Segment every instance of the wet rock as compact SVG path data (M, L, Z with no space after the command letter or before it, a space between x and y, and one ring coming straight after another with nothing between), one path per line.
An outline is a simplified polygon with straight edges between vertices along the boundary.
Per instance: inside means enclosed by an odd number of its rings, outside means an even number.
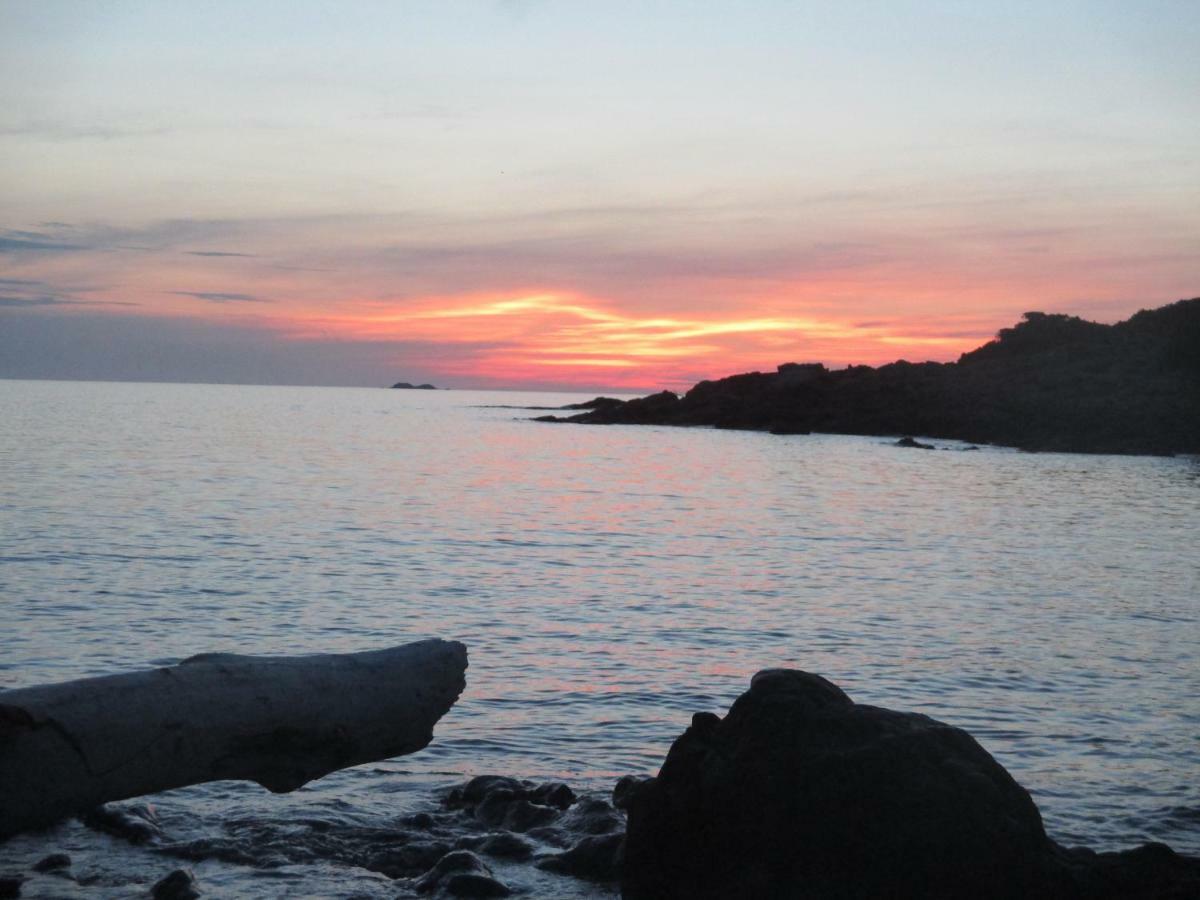
M612 805L619 810L626 810L632 793L641 785L651 780L651 776L644 776L626 775L619 779L614 787L612 795Z
M584 798L564 814L560 822L560 826L576 834L588 834L593 835L609 833L625 829L624 818L606 801L595 798Z
M500 824L508 830L519 832L526 832L531 828L543 826L554 822L560 815L559 810L553 807L539 805L524 799L517 799L509 804L507 811Z
M504 883L495 878L491 870L472 852L465 850L457 850L445 855L427 872L416 881L414 886L418 893L429 893L437 890L456 897L497 897L508 896L511 892Z
M81 815L80 819L87 827L136 844L143 844L161 836L161 829L157 817L152 808L142 805L119 807L111 805L104 805L95 808Z
M916 441L912 436L905 436L896 441L893 446L931 450L936 448L932 445L923 443Z
M429 869L453 848L450 844L440 841L417 841L377 853L365 862L364 868L381 873L391 878L411 877Z
M406 817L401 821L406 825L424 830L429 830L434 827L435 821L431 815L427 813L418 813Z
M771 670L759 673L723 719L704 714L674 743L657 777L631 791L622 882L623 900L714 900L731 897L758 898L977 898L981 900L1184 897L1200 895L1200 862L1180 857L1163 847L1110 855L1061 849L1046 836L1038 810L1027 792L966 732L925 716L857 704L826 679L801 671Z
M464 785L454 789L447 795L444 801L448 807L467 810L475 820L489 828L522 832L551 823L560 815L560 809L570 805L575 795L566 784L551 783L537 786L502 776L478 776Z
M24 881L23 877L0 876L0 900L10 900L10 898L18 898L21 893L21 887Z
M526 832L527 837L551 846L563 848L569 847L572 841L570 836L560 828L556 826L543 826L534 828Z
M41 873L62 871L70 868L72 860L68 854L59 852L49 855L40 860L31 867L33 871Z
M473 778L464 785L452 789L446 798L446 805L452 807L472 806L481 802L489 795L500 790L512 796L521 796L525 794L525 787L519 780L505 776L489 775L481 775Z
M506 832L467 836L457 842L456 848L475 850L493 857L523 861L532 858L534 849L532 844L518 835Z
M544 857L537 862L538 868L588 880L606 882L615 881L619 878L625 837L622 832L585 837L564 853Z
M473 815L478 821L490 827L498 827L503 823L512 806L521 795L505 788L496 788L489 793L479 802L474 806Z
M256 866L262 865L264 861L261 852L257 854L248 852L239 841L222 838L199 838L199 839L163 845L158 848L161 852L176 858L198 863L207 860L217 860L235 865Z
M193 874L187 869L176 869L155 884L150 891L154 900L196 900L201 894Z
M538 785L529 792L529 799L536 804L553 807L560 810L566 810L576 802L578 798L574 791L567 784L560 782L549 782Z

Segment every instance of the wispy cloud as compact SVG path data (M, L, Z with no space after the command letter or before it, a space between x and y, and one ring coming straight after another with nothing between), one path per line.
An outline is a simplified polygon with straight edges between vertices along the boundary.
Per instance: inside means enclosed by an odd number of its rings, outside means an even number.
M84 249L82 245L61 239L51 234L40 232L9 230L0 233L0 253L72 251Z
M13 309L22 308L26 309L62 307L107 306L133 306L138 304L125 301L92 298L88 294L94 289L86 286L56 284L42 280L25 278L7 278L0 278L0 308Z
M238 303L243 302L264 303L273 302L268 299L242 293L190 291L173 291L169 293L181 296L185 296L213 303Z
M79 302L49 295L23 296L0 295L0 307L17 308L52 306L74 304Z

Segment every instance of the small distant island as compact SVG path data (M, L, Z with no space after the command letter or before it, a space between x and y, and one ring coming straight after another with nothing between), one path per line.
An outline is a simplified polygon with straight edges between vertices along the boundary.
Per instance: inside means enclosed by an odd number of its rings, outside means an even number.
M416 385L406 382L398 382L392 385L391 384L391 389L424 390L438 390L434 385L428 383Z
M873 435L913 435L1010 446L1031 451L1137 454L1200 454L1200 297L1141 312L1111 326L1067 315L1030 312L1014 327L1002 329L994 340L949 363L899 361L876 368L865 365L830 371L821 363L785 363L770 373L752 372L698 383L682 396L669 391L627 401L604 398L566 408L587 410L572 416L541 416L538 421L596 424L647 424L763 430L778 434L835 433Z

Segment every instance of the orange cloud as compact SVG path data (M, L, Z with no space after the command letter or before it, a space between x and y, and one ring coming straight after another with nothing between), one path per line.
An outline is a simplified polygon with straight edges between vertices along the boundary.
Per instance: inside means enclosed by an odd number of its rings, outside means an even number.
M701 378L773 366L789 360L820 360L831 363L891 361L901 351L923 359L933 352L941 358L950 358L986 339L990 329L969 330L951 335L907 333L888 322L855 323L842 316L761 315L762 309L783 304L755 304L756 316L739 315L733 310L708 312L705 316L644 316L614 310L598 300L570 293L541 291L515 295L424 298L399 308L377 301L343 304L348 311L338 315L300 314L274 322L292 340L327 339L379 342L427 342L432 345L475 345L482 348L466 363L459 355L434 368L447 374L474 375L490 383L536 383L551 374L556 382L596 383L599 371L612 386L632 389L683 388Z

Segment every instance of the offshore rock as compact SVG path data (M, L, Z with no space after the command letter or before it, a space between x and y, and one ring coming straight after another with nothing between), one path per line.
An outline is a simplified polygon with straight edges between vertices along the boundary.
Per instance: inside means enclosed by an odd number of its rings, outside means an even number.
M900 447L931 450L936 449L933 445L923 443L910 436L905 436L896 441L894 446Z
M723 719L698 713L689 729L675 741L657 778L637 787L631 795L622 882L624 900L714 900L731 897L759 900L794 898L978 898L984 900L1200 897L1200 864L1157 844L1118 854L1062 849L1046 835L1039 812L1028 793L967 732L922 715L857 704L835 685L816 675L792 670L761 671Z

